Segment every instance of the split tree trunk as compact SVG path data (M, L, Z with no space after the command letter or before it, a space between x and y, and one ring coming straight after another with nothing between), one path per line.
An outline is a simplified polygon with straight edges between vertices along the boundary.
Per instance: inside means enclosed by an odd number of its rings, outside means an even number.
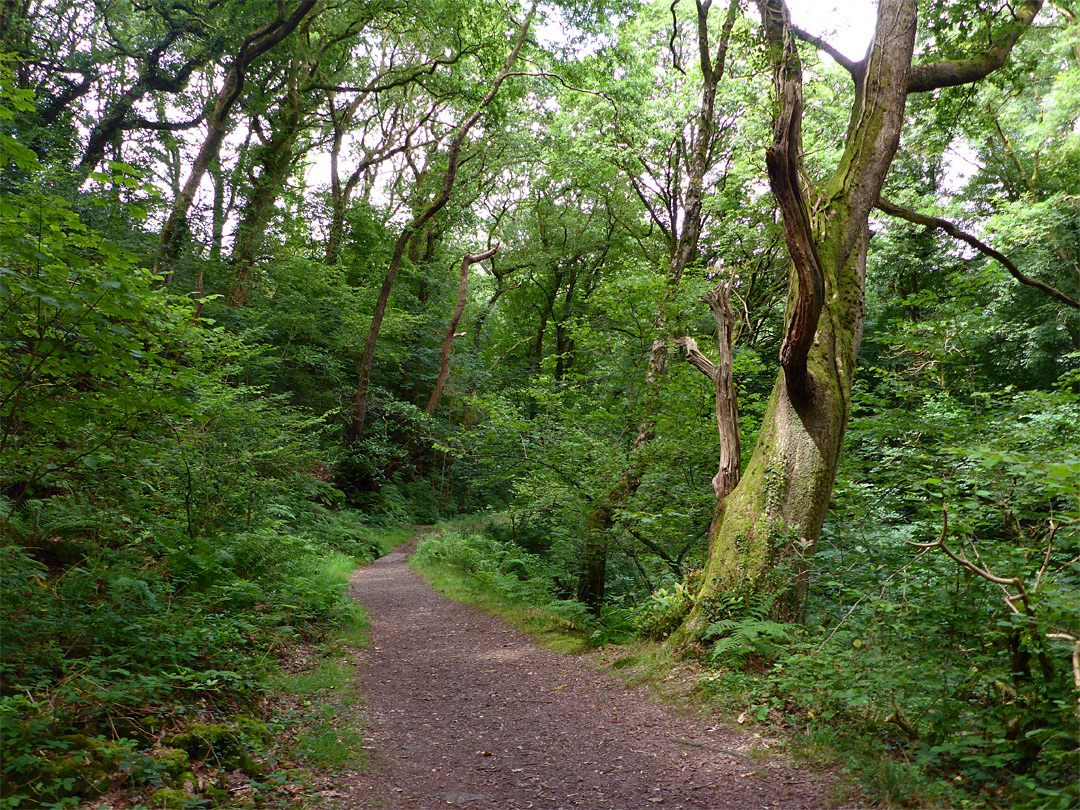
M773 64L779 109L774 126L774 141L765 154L770 184L782 212L785 237L793 266L785 336L780 353L782 369L773 387L755 449L740 482L715 511L710 537L710 551L698 599L726 591L752 592L771 587L786 594L776 612L789 619L798 613L806 590L806 562L817 541L832 491L848 416L851 386L864 317L864 286L869 214L898 144L915 33L915 0L881 0L877 32L857 85L848 143L837 173L826 190L822 216L813 219L801 179L802 71L784 0L762 0L758 3Z
M876 31L865 60L844 65L851 73L856 88L845 150L831 181L816 193L813 214L802 186L801 149L802 92L801 71L785 0L757 0L770 50L779 105L772 144L765 154L771 187L782 211L786 244L793 266L785 336L780 355L782 369L774 384L755 449L739 484L714 514L709 555L693 611L672 643L679 644L703 621L703 612L710 599L724 592L747 594L770 590L779 595L773 610L779 619L798 617L806 595L808 558L814 551L832 493L850 408L850 395L864 318L866 258L869 238L868 220L898 146L907 94L977 80L1002 64L1001 48L1010 49L1018 38L1017 27L1030 26L1042 0L1019 3L1010 13L1014 15L984 53L965 59L913 66L917 0L879 0Z

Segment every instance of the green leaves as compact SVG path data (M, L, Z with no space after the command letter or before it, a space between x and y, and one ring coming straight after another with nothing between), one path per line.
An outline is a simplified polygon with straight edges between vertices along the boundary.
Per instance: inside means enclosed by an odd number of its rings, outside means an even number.
M1080 632L1075 609L1080 579L1071 561L1080 550L1076 424L1080 423L1075 394L1068 387L1029 391L1014 387L989 392L950 384L944 387L875 368L880 375L872 392L859 388L834 510L823 537L808 621L832 626L824 640L808 642L802 655L786 661L774 680L781 694L814 683L810 703L817 712L824 706L861 731L861 747L871 739L912 752L923 774L907 787L941 797L1009 795L1012 802L1067 806L1072 790L1067 762L1075 745L1066 731L1075 725L1069 641L1048 636ZM1030 599L1014 614L1001 599L1017 590L989 583L933 549L917 556L905 541L930 541L941 531L940 505L949 508L948 547L999 578L1020 577ZM1037 774L1048 799L1036 798L1034 782L1002 777L1002 770ZM884 767L863 763L872 784L882 784Z
M5 216L0 223L0 247L6 260L0 270L5 293L3 324L0 328L4 372L0 390L0 458L12 481L18 481L25 491L81 467L93 470L112 459L109 448L135 436L133 422L174 400L166 398L190 381L188 369L169 356L169 342L189 340L190 309L152 287L152 277L130 257L87 229L64 201L43 191L28 192L5 201ZM148 331L156 335L149 341L144 337Z

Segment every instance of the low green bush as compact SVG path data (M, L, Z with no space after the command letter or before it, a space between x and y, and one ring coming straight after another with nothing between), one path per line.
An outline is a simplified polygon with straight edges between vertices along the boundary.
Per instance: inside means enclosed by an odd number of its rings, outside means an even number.
M130 753L128 760L146 759L157 745L187 750L185 740L200 733L197 725L234 724L236 713L255 710L266 688L264 681L274 651L296 638L312 640L351 620L354 606L341 598L356 558L369 559L385 550L378 536L357 526L357 516L321 514L297 529L316 527L311 533L291 533L282 524L168 551L147 543L99 551L60 573L41 562L33 547L6 545L0 552L4 638L0 724L3 748L3 807L53 803L102 792L115 782L133 779L131 768L105 756L117 744ZM229 753L252 777L259 774L255 753L261 745L246 727ZM144 761L139 767L152 775L155 766ZM205 759L203 751L187 751L193 759ZM353 530L334 534L335 523ZM94 765L75 770L75 761Z
M551 601L554 585L550 574L540 559L510 543L501 542L479 533L443 531L427 535L419 542L414 558L417 565L443 567L463 575L483 595L513 602L540 606Z

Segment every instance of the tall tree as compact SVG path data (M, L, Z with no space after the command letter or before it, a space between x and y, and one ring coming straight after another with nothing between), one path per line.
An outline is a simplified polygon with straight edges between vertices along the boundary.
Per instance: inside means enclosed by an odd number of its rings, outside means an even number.
M203 178L215 158L228 131L231 111L243 93L249 67L253 62L285 40L318 5L318 0L299 0L290 12L281 4L276 18L246 35L227 70L207 121L207 133L191 168L187 179L180 193L173 201L169 215L160 233L155 271L171 279L174 263L180 248L180 238L185 229L187 217Z
M803 152L803 72L789 11L784 0L758 0L762 32L772 64L777 106L772 141L765 154L770 187L781 209L787 248L792 263L791 286L778 374L754 451L739 484L718 509L698 602L685 627L698 623L704 599L723 592L751 592L766 588L785 591L787 597L777 602L780 615L797 615L806 591L807 560L816 544L832 492L851 400L851 390L865 313L865 274L869 231L868 222L899 144L907 96L974 82L1000 67L1042 7L1042 0L1030 0L1005 8L987 27L988 46L981 51L940 61L915 62L917 7L915 0L880 0L876 29L866 57L855 63L817 40L852 76L854 95L843 153L833 175L818 188L808 184Z
M536 8L534 3L519 28L518 34L502 67L493 80L490 87L477 106L457 127L448 147L446 171L436 197L403 228L395 242L390 262L376 304L361 360L350 428L350 438L355 442L363 438L369 399L369 387L377 340L397 273L414 238L449 202L460 164L462 148L470 131L496 96L505 80L509 75L525 42Z
M653 221L668 241L667 290L654 316L654 338L645 379L642 415L637 427L626 472L593 511L584 537L577 591L577 599L598 610L603 599L606 574L607 540L616 512L637 489L642 481L645 450L655 436L657 414L661 408L661 382L666 370L672 337L669 307L688 267L696 258L705 216L702 206L705 176L718 160L716 108L717 92L724 77L732 31L738 15L739 3L735 0L729 4L714 52L709 33L710 0L696 0L696 43L701 75L700 99L696 115L689 128L676 132L669 150L671 163L666 192L654 200L638 179L640 157L625 168L631 183Z
M449 376L450 354L457 327L465 308L467 297L468 273L472 265L486 260L494 256L501 247L497 242L494 246L478 254L466 254L460 263L457 301L444 337L439 372L434 387L424 410L428 416L433 415L441 399L444 388Z
M199 15L182 3L160 3L151 7L155 14L139 15L128 9L126 18L116 14L115 8L101 3L95 7L102 16L103 26L113 39L112 48L119 57L135 64L135 75L132 82L104 104L101 115L91 128L77 170L78 179L83 180L103 159L108 145L117 141L127 129L148 129L169 132L194 126L201 119L171 122L162 117L153 122L136 112L137 103L152 93L159 99L165 94L174 95L184 90L193 73L208 63L221 50L223 34L210 35L210 24L200 15L215 10L222 3L218 0L209 4Z

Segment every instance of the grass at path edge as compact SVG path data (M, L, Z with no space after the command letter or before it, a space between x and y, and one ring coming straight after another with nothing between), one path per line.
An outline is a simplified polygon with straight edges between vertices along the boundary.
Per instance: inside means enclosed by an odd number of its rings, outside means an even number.
M369 646L369 621L360 603L352 602L346 619L319 644L308 646L297 645L282 667L268 679L268 703L273 703L273 718L268 724L277 743L272 754L278 768L270 782L278 787L283 805L295 807L318 806L320 800L315 787L333 783L338 772L364 768L367 762L363 728L356 721L355 707L363 701L363 695L353 688L354 674L350 663L357 651ZM337 555L326 560L323 574L335 583L345 598L353 572L372 561ZM412 528L398 527L371 531L381 556L409 541L415 534Z

